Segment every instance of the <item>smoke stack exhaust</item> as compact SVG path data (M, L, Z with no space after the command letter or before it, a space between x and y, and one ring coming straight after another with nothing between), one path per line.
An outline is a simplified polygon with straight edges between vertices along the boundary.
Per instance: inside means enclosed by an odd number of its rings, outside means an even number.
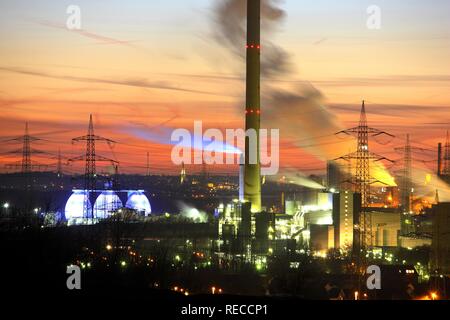
M249 159L249 141L248 137L246 138L245 149L244 191L244 196L245 200L251 202L251 212L261 212L261 192L260 147L259 139L260 121L260 36L261 19L260 17L261 9L261 0L247 0L247 33L246 56L246 120L245 122L246 130L255 130L257 138L256 159L256 164L250 164Z

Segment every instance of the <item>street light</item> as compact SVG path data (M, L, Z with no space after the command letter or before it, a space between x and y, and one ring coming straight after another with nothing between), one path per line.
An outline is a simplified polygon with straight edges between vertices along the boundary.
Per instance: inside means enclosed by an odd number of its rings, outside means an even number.
M8 202L5 202L3 205L4 210L5 209L8 209L9 207L10 206Z

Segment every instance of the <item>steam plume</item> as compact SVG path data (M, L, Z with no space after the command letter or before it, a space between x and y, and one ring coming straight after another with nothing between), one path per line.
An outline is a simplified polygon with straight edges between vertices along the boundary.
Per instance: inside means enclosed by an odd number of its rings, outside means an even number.
M279 128L284 139L297 140L302 137L302 141L308 139L309 143L314 142L313 137L317 136L320 128L320 135L332 134L342 129L336 118L325 105L325 98L321 92L313 86L306 82L293 88L281 89L263 81L264 93L262 97L264 112L262 116L264 127ZM262 42L262 63L261 67L263 78L267 80L275 78L284 78L294 76L295 66L292 62L291 55L283 48L276 45L266 38L273 33L286 17L286 12L280 8L280 0L261 0ZM215 8L215 20L218 25L216 38L221 44L225 41L232 54L240 58L242 64L245 60L245 45L246 1L238 0L223 0ZM336 157L338 154L330 154L327 148L320 147L313 150L324 159ZM297 144L300 148L304 146Z

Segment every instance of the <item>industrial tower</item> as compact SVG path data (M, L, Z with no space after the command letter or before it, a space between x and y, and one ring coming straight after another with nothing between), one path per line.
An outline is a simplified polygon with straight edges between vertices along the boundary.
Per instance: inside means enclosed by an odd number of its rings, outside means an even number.
M85 170L84 179L85 189L87 193L89 199L93 194L96 188L96 161L100 161L111 162L115 169L117 170L116 166L119 165L117 161L96 154L95 147L95 141L105 141L109 146L113 145L115 141L94 134L94 130L92 118L92 114L91 113L89 121L88 131L87 135L78 137L72 139L72 143L82 141L86 141L86 154L71 159L68 161L76 161L85 160ZM89 219L94 219L93 207L91 207L91 210L88 210L88 202L86 198L85 205L85 210L84 215Z
M182 166L180 174L180 185L183 185L185 183L186 179L186 173L185 166L184 162L182 162Z
M410 137L408 133L406 139L406 144L404 148L404 164L402 182L401 190L402 198L402 205L404 209L404 212L409 213L411 212L411 208L412 176L412 161L411 150Z
M261 212L261 188L260 149L259 135L260 127L260 51L261 47L260 42L261 17L260 19L261 5L261 0L247 0L247 33L246 56L246 90L245 121L245 130L256 130L256 150L250 150L250 142L247 136L245 143L245 158L244 181L244 199L251 203L251 212ZM251 157L249 152L257 152L256 157ZM256 163L250 163L251 158L256 158Z
M16 141L22 143L22 148L17 150L11 151L7 153L14 154L22 154L22 160L18 163L7 164L5 168L20 169L21 173L26 174L31 173L35 169L47 168L47 165L40 164L36 162L32 161L31 157L32 153L35 154L44 154L45 152L31 147L31 143L42 139L29 135L28 122L26 122L25 127L25 131L24 135L19 137L8 140L6 141Z
M449 131L447 131L445 147L444 148L444 159L442 171L442 175L448 177L450 176L450 144Z
M58 149L58 157L57 161L58 159L57 166L57 175L60 176L61 176L63 172L62 171L62 158L61 151L62 150Z
M147 152L146 157L146 175L147 177L150 176L150 157L149 152Z
M22 173L27 173L31 172L32 168L31 161L31 148L30 144L31 138L29 134L28 127L28 122L26 122L25 129L25 134L23 137L22 167Z
M412 209L412 204L413 182L412 175L413 171L412 166L413 161L415 160L413 156L413 152L423 153L424 152L431 151L426 149L418 147L412 146L410 136L408 133L406 136L406 142L404 146L395 148L394 149L399 152L403 153L403 159L399 160L403 162L403 167L401 171L401 175L400 179L401 183L400 187L401 195L401 202L403 209L403 213L411 213Z
M358 223L359 243L360 248L355 248L357 252L364 251L373 245L372 236L371 219L369 214L366 214L367 209L370 205L370 185L375 182L381 182L372 177L370 173L370 162L373 161L390 160L369 151L369 136L373 137L383 135L394 137L390 134L368 126L364 100L362 104L359 123L357 127L355 127L336 133L338 134L342 133L357 136L357 151L343 156L339 158L349 162L356 161L356 170L355 174L352 178L352 182L354 191L361 194L361 205L362 209L360 214Z

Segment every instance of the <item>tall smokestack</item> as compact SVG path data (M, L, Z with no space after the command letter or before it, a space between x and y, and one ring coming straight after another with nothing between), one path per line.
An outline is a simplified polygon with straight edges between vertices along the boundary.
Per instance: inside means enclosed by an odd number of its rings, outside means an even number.
M261 4L261 0L247 0L247 33L246 58L246 130L255 130L257 139L256 156L256 164L250 164L249 159L249 151L255 151L249 149L249 141L246 137L245 150L244 198L251 203L251 212L261 212L261 188L260 165L260 147L259 140L260 118L260 28L261 24L260 20Z
M239 201L242 202L244 201L244 182L245 162L244 155L242 154L240 155L239 166Z
M438 143L438 153L437 170L437 176L440 177L442 173L442 143Z

